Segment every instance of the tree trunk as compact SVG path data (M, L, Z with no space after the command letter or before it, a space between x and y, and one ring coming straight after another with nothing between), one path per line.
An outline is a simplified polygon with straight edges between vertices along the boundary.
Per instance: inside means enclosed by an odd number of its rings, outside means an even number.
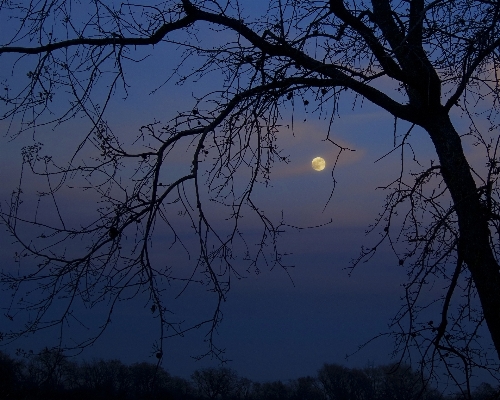
M470 272L479 296L485 319L498 355L500 359L500 277L499 266L495 259L490 243L490 231L488 225L488 217L486 207L481 204L480 197L469 166L464 154L460 138L453 125L448 115L443 109L427 118L424 127L430 135L440 161L442 175L452 197L458 219L460 239L459 252Z

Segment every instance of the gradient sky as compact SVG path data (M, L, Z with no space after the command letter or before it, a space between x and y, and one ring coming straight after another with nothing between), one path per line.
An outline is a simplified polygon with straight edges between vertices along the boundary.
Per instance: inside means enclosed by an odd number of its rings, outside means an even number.
M224 319L216 337L218 345L226 349L226 357L232 361L228 365L252 380L286 379L315 374L324 362L363 367L369 363L380 364L390 362L391 340L381 338L347 360L344 356L355 352L358 346L386 329L388 323L399 307L405 272L386 246L369 263L360 265L349 278L347 268L362 246L375 243L378 238L377 232L365 237L365 232L382 208L386 192L377 188L393 181L399 175L400 153L396 152L380 161L375 161L393 148L394 133L392 116L367 102L353 106L353 97L346 93L340 108L340 117L333 122L331 135L336 141L356 151L342 154L334 174L337 185L331 200L325 209L332 187L332 166L339 150L324 140L327 134L330 109L325 115L313 114L314 103L306 110L297 100L293 132L285 126L291 123L291 114L286 110L278 143L291 160L289 164L276 164L271 174L271 187L257 191L257 199L271 216L278 218L283 210L286 223L301 227L321 224L333 219L332 223L323 227L305 230L288 229L281 237L280 247L291 254L286 259L287 265L294 265L289 277L282 269L262 267L259 275L249 274L247 278L235 282L223 307ZM153 120L166 121L178 111L190 110L194 103L192 93L199 94L217 88L217 79L183 87L169 85L153 94L149 94L167 75L157 71L160 64L166 71L177 63L174 55L166 56L167 47L160 44L144 63L127 65L130 88L126 101L117 93L109 109L108 119L116 135L133 139L140 126ZM144 307L144 298L119 305L107 331L94 346L86 350L79 358L118 358L127 363L146 360L154 363L151 351L156 332L149 309ZM188 377L195 369L217 364L217 360L194 361L191 357L206 352L205 327L184 336L167 341L163 366L172 374ZM21 147L33 143L32 135L27 134L12 141L2 134L1 141L0 197L3 207L17 181L21 163ZM71 121L54 130L41 131L48 150L64 159L88 130L89 123L83 119ZM213 300L200 288L192 288L177 300L176 311L180 317L195 321L210 315ZM423 131L415 128L410 138L417 157L427 165L435 156L429 139ZM70 219L77 208L79 217L85 217L86 208L95 198L68 198L63 199L62 211ZM36 349L51 344L52 334L41 333L8 346L8 351L19 347ZM13 263L11 241L2 230L0 234L0 260L5 269ZM173 169L190 168L185 151L179 147L169 162ZM325 158L328 167L320 173L311 169L311 160L317 156ZM474 147L467 144L466 148L480 168L482 161ZM164 247L160 244L155 247L156 257L165 257ZM409 126L399 122L397 133L401 137ZM7 122L1 122L0 129L7 133ZM411 172L415 165L408 161L406 171ZM21 86L25 75L15 75ZM35 183L30 188L34 193L37 188Z
M346 269L359 253L361 246L374 243L378 235L365 236L365 231L383 205L385 193L375 188L391 181L398 167L398 156L373 163L390 148L393 137L391 117L367 104L362 108L342 115L334 125L333 137L356 150L342 157L335 173L337 186L330 202L325 209L332 187L331 167L338 151L330 144L323 141L329 124L316 118L296 124L293 135L285 130L280 134L281 146L290 157L291 163L276 165L272 172L271 187L262 192L266 211L276 216L283 210L286 223L297 226L308 226L320 224L332 219L333 223L323 227L305 230L287 229L280 241L281 250L294 253L285 258L286 264L295 266L290 272L290 278L282 269L261 267L260 275L251 274L245 279L235 281L223 309L224 320L218 331L217 344L226 349L226 357L233 361L228 365L252 380L285 379L314 374L325 361L363 367L369 363L382 364L390 361L391 341L383 338L346 361L345 356L355 352L358 346L379 333L387 330L387 324L398 308L404 271L387 249L356 269L350 278ZM125 362L148 360L152 362L151 348L156 332L149 311L140 300L120 305L106 334L92 347L86 350L80 357L120 358ZM195 361L190 358L206 351L204 340L205 328L167 341L164 367L173 374L187 377L194 369L209 365L217 365L216 360ZM179 316L200 320L211 314L210 301L199 287L183 295L176 307ZM20 163L19 149L25 142L21 140L7 143L4 137L3 150L8 152L1 158L10 162L1 170L0 181L10 183L3 186L3 199L16 181ZM38 347L50 342L50 336L42 333L8 347ZM319 173L311 169L311 159L320 155L327 161L327 168ZM5 266L12 258L8 240L3 240L2 257ZM134 114L127 107L125 129L135 129ZM142 115L139 109L136 116L139 121ZM417 138L417 145L427 150ZM61 144L54 132L55 143Z

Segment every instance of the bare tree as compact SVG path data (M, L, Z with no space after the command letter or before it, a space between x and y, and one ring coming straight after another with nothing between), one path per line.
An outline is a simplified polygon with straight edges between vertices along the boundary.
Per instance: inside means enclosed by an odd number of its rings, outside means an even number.
M261 17L247 16L243 2L174 0L143 4L94 1L85 6L62 0L39 3L1 1L1 20L10 36L3 39L0 51L4 76L2 120L12 138L31 133L35 143L24 148L22 177L8 204L2 204L2 221L21 249L17 254L21 273L5 270L1 277L32 316L22 330L3 334L6 339L78 318L71 312L78 301L88 306L109 301L109 314L99 328L104 329L117 301L147 292L151 313L157 316L161 330L156 356L161 359L163 338L191 329L170 318L164 297L166 284L206 284L218 299L213 317L206 320L211 333L222 317L220 306L230 287L230 281L242 272L234 260L239 250L250 268L258 269L263 261L285 267L275 242L285 222L270 220L253 197L257 186L269 182L272 163L288 161L276 142L281 113L289 105L317 103L316 113L333 110L333 122L340 96L349 92L376 104L395 118L394 147L387 151L401 154L401 173L385 187L388 193L385 209L372 228L381 235L379 243L364 250L355 264L369 259L382 244L388 243L408 273L403 306L395 319L392 331L402 358L418 353L423 367L433 376L434 364L441 363L470 397L469 379L476 366L497 375L500 350L500 306L498 180L498 63L500 3L491 0L325 1L272 0ZM153 54L176 54L177 64L169 76L159 75L159 88L175 83L218 82L218 88L193 97L193 104L168 122L144 123L135 142L117 133L107 121L107 110L113 96L125 96L133 77L127 71ZM181 214L198 239L193 267L188 274L151 254L156 233L170 228L171 246L184 246L175 214ZM82 116L91 122L88 132L65 163L43 152L41 128L63 126ZM95 193L96 212L83 221L64 221L57 200L71 192ZM424 129L435 147L437 161L419 159L420 171L408 174L405 168L411 160L411 137L414 127ZM262 223L262 235L256 248L245 243L243 218L251 215ZM189 171L174 174L165 167L178 148L187 150L192 164ZM484 153L483 168L473 170L462 145L470 137ZM39 201L28 207L28 171L46 180L46 189L38 191ZM476 339L485 328L490 333L495 356ZM54 218L45 220L37 214L39 204L51 203ZM432 300L421 295L425 287L445 287ZM450 113L461 113L470 127L458 129ZM48 312L59 298L65 304L57 318ZM412 127L399 136L397 120L407 121ZM17 312L15 300L6 315L12 319ZM341 156L346 149L327 136Z
M37 354L31 353L25 354L28 359L26 366L26 381L25 385L37 396L43 398L44 394L49 395L60 390L69 388L73 385L76 368L76 363L69 361L64 355L61 349L51 349L45 348Z
M200 395L211 400L216 399L225 399L234 398L237 394L239 383L239 379L236 372L228 368L221 367L219 368L207 368L195 371L191 377Z
M91 362L83 362L79 367L77 377L78 382L77 386L80 390L98 393L104 398L111 398L115 396L120 396L124 397L132 392L131 387L131 383L130 372L124 364L118 360L94 360Z
M293 399L316 400L324 400L325 398L324 392L321 390L319 379L309 376L300 377L290 382L293 389Z
M350 369L346 367L334 364L325 364L318 372L318 379L326 397L331 400L341 399L358 400L370 399L375 397L373 391L372 383L369 378L362 370L354 369Z
M258 399L269 400L287 400L292 398L293 394L291 385L278 380L279 381L271 381L260 383L255 383L253 389L253 394L254 398Z
M0 351L0 394L1 398L15 397L21 385L22 379L22 370L23 364L19 361L12 358L8 355Z

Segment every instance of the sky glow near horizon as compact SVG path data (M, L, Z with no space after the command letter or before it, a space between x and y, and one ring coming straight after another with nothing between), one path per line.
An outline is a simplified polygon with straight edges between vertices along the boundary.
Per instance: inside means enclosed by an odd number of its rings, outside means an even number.
M398 177L402 155L398 150L381 159L394 147L394 119L389 114L366 101L353 107L354 97L346 92L340 105L339 116L334 119L329 136L337 143L354 151L345 151L338 157L338 148L326 141L331 110L313 114L314 101L308 106L302 106L300 98L295 100L294 120L292 124L291 105L284 110L277 144L289 158L289 163L277 162L271 172L270 187L257 187L255 198L269 216L278 220L283 212L285 222L289 224L281 238L280 248L289 254L285 259L286 265L293 265L288 274L278 268L260 267L260 274L250 273L245 279L235 280L223 309L224 317L216 343L226 350L225 356L232 361L228 365L242 375L254 380L290 379L306 375L314 375L324 362L362 367L370 363L381 364L390 362L391 341L383 338L346 360L345 356L356 352L357 347L387 329L387 324L398 308L405 272L386 245L369 263L358 266L350 278L347 269L363 245L369 246L378 240L377 231L366 237L365 232L383 206L386 193L382 188ZM172 68L177 60L152 50L152 57L144 62L127 66L130 86L125 100L118 91L109 107L107 119L114 132L126 146L135 140L139 127L154 120L162 122L172 118L178 112L192 109L195 103L193 97L217 88L217 79L181 86L169 85L149 95L163 81L149 72L159 65ZM94 346L86 350L82 357L120 358L125 362L156 361L151 350L158 330L143 297L119 304L110 326ZM177 337L167 341L163 365L171 374L187 377L197 367L218 365L215 360L205 359L197 363L190 358L206 352L205 329L200 328L181 338ZM49 126L36 132L44 139L46 152L63 161L88 132L89 121L74 119L52 130ZM3 135L0 151L3 163L0 173L0 197L3 207L19 179L22 147L33 143L31 134L27 132L13 141ZM200 320L210 314L213 299L199 287L190 289L177 300L175 311L179 319ZM93 212L91 206L100 199L90 193L64 191L59 198L61 213L74 224ZM410 140L417 159L425 165L436 158L429 139L422 130L414 128ZM168 179L190 168L187 142L167 161ZM157 260L167 257L179 263L187 263L184 252L165 254L164 232L158 232L152 253ZM53 341L53 333L40 333L7 347L41 348ZM11 240L0 231L0 260L6 269L13 264ZM39 218L55 219L55 211L48 198L44 200ZM326 168L320 175L311 169L311 160L318 154L326 160ZM45 184L32 178L26 170L28 186L33 197ZM395 141L398 145L411 125L398 121ZM408 151L405 161L405 174L417 171ZM78 311L88 319L104 311L98 308ZM248 222L249 240L256 240L258 232L253 222ZM180 228L186 242L190 244L189 230ZM467 143L466 152L474 155L477 148ZM313 229L294 229L325 224L331 219L332 223ZM484 160L473 155L479 169ZM0 129L6 132L8 123L0 122ZM28 200L23 207L35 207Z
M271 173L271 187L258 190L256 197L268 213L277 217L283 210L285 222L300 227L321 225L332 219L333 223L324 227L299 231L289 228L282 236L280 245L282 250L291 254L285 258L286 265L295 265L288 276L283 270L261 267L259 275L252 274L240 281L235 281L223 309L224 317L216 343L226 350L225 356L232 361L229 365L242 375L256 380L287 379L314 374L325 361L363 367L369 363L382 364L390 361L391 342L385 339L346 360L346 355L354 353L359 345L386 329L389 320L397 310L401 284L404 280L404 271L396 266L393 255L383 252L368 264L359 267L349 279L346 268L359 253L360 247L376 240L376 235L365 237L365 230L374 220L383 203L384 193L376 188L389 182L399 161L398 156L373 164L386 151L392 140L391 118L378 112L373 106L367 105L351 114L343 114L333 125L334 136L340 143L356 151L343 153L338 161L334 176L338 184L328 203L333 184L330 166L319 174L310 168L311 156L321 152L328 165L333 165L337 155L335 147L324 141L328 127L326 122L304 113L305 122L296 123L293 129L282 129L278 143L290 157L290 164L277 163ZM79 356L88 359L95 357L118 358L126 362L147 360L153 362L151 345L155 340L156 328L143 299L119 305L108 329L95 345ZM190 357L205 353L204 332L202 328L183 337L167 340L163 365L170 373L186 377L197 367L218 365L215 360L193 361ZM182 295L176 307L176 316L194 321L208 316L214 301L199 288ZM99 200L91 195L87 198L68 197L62 211L66 218L73 218L76 209L85 215L86 204ZM13 348L43 346L50 342L52 335L41 334L13 344ZM10 182L10 191L17 179L14 169L0 172L0 180ZM132 136L135 128L132 124L121 127L116 128ZM161 243L153 244L153 254L163 258ZM170 166L183 165L182 150ZM2 250L2 260L10 260L9 247ZM53 146L60 146L55 130ZM133 114L127 111L126 120L134 120ZM22 141L14 141L9 146L26 144ZM95 315L100 310L80 312ZM185 261L181 255L168 256ZM9 150L9 157L14 158L15 151ZM152 331L143 330L150 324Z

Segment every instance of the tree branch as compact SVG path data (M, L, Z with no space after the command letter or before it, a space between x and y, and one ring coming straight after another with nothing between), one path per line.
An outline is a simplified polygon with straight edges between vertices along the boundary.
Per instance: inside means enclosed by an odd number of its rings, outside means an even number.
M163 25L149 37L141 38L128 38L116 35L111 37L101 38L79 38L67 40L59 42L51 43L37 47L0 47L0 54L7 53L32 54L49 53L59 49L67 48L84 45L99 47L114 45L115 46L136 46L153 45L158 43L169 33L190 26L195 20L193 17L188 15L177 21Z
M335 15L361 35L368 45L387 75L402 82L406 81L404 74L399 66L385 50L381 43L375 36L372 30L368 27L358 18L352 15L345 7L342 0L330 0L330 9Z

